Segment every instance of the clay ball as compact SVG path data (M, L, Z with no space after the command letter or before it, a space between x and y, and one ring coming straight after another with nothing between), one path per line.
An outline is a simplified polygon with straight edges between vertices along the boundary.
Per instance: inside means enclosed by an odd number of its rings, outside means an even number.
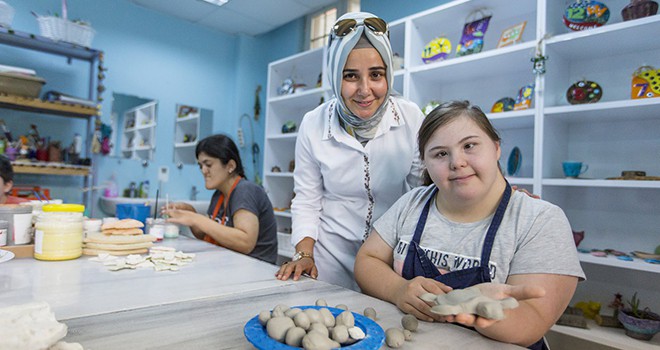
M402 317L401 322L403 328L412 332L416 331L418 327L419 323L416 317L412 316L414 315L407 314Z
M385 336L386 343L389 347L393 348L397 348L401 346L405 341L405 337L402 330L397 328L390 328L385 331L386 338Z

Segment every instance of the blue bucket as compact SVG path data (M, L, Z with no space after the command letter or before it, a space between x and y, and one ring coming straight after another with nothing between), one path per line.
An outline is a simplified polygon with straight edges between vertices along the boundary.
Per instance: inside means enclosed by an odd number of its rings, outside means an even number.
M141 222L146 225L146 220L150 215L151 209L149 205L139 204L116 204L116 215L119 220L128 218L137 220Z

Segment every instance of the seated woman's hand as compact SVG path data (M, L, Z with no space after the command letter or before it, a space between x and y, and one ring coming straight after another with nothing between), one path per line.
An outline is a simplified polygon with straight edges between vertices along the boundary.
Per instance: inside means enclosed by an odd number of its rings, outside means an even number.
M421 320L431 322L435 320L442 321L443 316L432 313L430 310L432 303L426 302L419 297L428 293L437 294L444 294L452 290L452 288L432 279L419 276L409 280L405 280L395 293L395 300L392 301L399 309L408 314L410 314Z
M482 283L475 286L481 291L482 295L496 300L500 300L511 297L519 301L529 299L543 297L546 291L541 287L536 286L514 285L495 283ZM500 320L490 319L474 314L461 313L461 314L447 316L443 317L445 321L459 323L466 326L482 328L488 328ZM508 310L504 309L504 314L507 315Z
M193 211L182 209L170 209L163 212L163 216L167 216L167 222L174 223L187 226L193 226L198 220L200 216L205 217L204 215L198 214L193 210Z
M302 274L306 274L314 279L318 277L318 271L315 264L314 260L310 258L303 258L299 260L294 262L287 262L283 264L275 275L278 280L286 280L293 275L293 280L296 281L299 279Z
M166 206L162 206L161 209L161 214L162 216L167 215L167 211L170 210L182 210L189 211L195 213L197 213L196 212L195 208L191 205L187 203L183 202L177 202L175 203L171 203Z

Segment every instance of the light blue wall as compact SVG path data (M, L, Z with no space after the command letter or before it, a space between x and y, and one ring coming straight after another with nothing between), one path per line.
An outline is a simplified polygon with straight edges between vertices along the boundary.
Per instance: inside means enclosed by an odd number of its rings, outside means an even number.
M254 181L256 173L262 177L264 126L266 99L267 67L269 62L301 52L304 47L304 18L297 19L270 32L256 37L227 35L145 9L125 0L68 0L70 19L80 18L89 21L97 32L92 46L104 51L107 74L102 112L102 122L110 123L113 92L158 100L158 120L156 149L153 161L145 168L137 161L98 156L94 160L99 170L95 182L100 186L115 172L120 192L132 181L149 180L151 184L150 195L155 197L158 167L167 166L170 171L169 181L161 186L161 195L167 193L170 198L187 199L193 185L200 189L204 188L202 177L195 165L185 165L182 170L175 167L173 161L173 150L175 106L181 103L214 110L213 132L228 134L235 139L239 122L245 133L246 146L240 150L247 177ZM75 61L69 66L64 58L36 53L25 50L2 47L0 51L0 63L33 68L49 82L43 90L58 90L80 96L86 96L89 67L86 63ZM16 135L27 133L30 123L37 123L42 134L62 140L65 146L70 144L75 132L83 132L86 124L82 121L3 110L3 117ZM436 0L362 0L362 9L376 14L389 21L447 2ZM40 14L60 13L60 1L26 0L5 0L17 11L12 27L18 31L39 33L37 22L30 10ZM49 176L23 175L17 180L24 183L39 184L51 188L54 196L69 202L79 202L80 197L75 190L83 184L78 178ZM263 87L260 94L261 114L258 121L254 120L255 91L258 84ZM249 142L256 142L260 150L255 164ZM212 193L203 189L197 199L209 199ZM254 136L246 119L239 119L242 114L249 114ZM103 216L97 206L95 216Z

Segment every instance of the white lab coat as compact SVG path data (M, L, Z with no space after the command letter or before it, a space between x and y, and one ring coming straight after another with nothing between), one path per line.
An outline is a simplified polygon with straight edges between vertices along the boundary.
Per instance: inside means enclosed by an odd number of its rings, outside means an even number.
M307 236L315 239L314 256L320 280L358 290L353 274L353 266L358 249L371 230L374 222L404 193L421 184L421 163L417 146L417 133L424 116L417 105L398 96L392 96L375 137L363 146L340 126L338 117L334 112L336 100L332 99L306 114L301 123L296 143L294 179L295 196L292 202L292 242L294 246Z

